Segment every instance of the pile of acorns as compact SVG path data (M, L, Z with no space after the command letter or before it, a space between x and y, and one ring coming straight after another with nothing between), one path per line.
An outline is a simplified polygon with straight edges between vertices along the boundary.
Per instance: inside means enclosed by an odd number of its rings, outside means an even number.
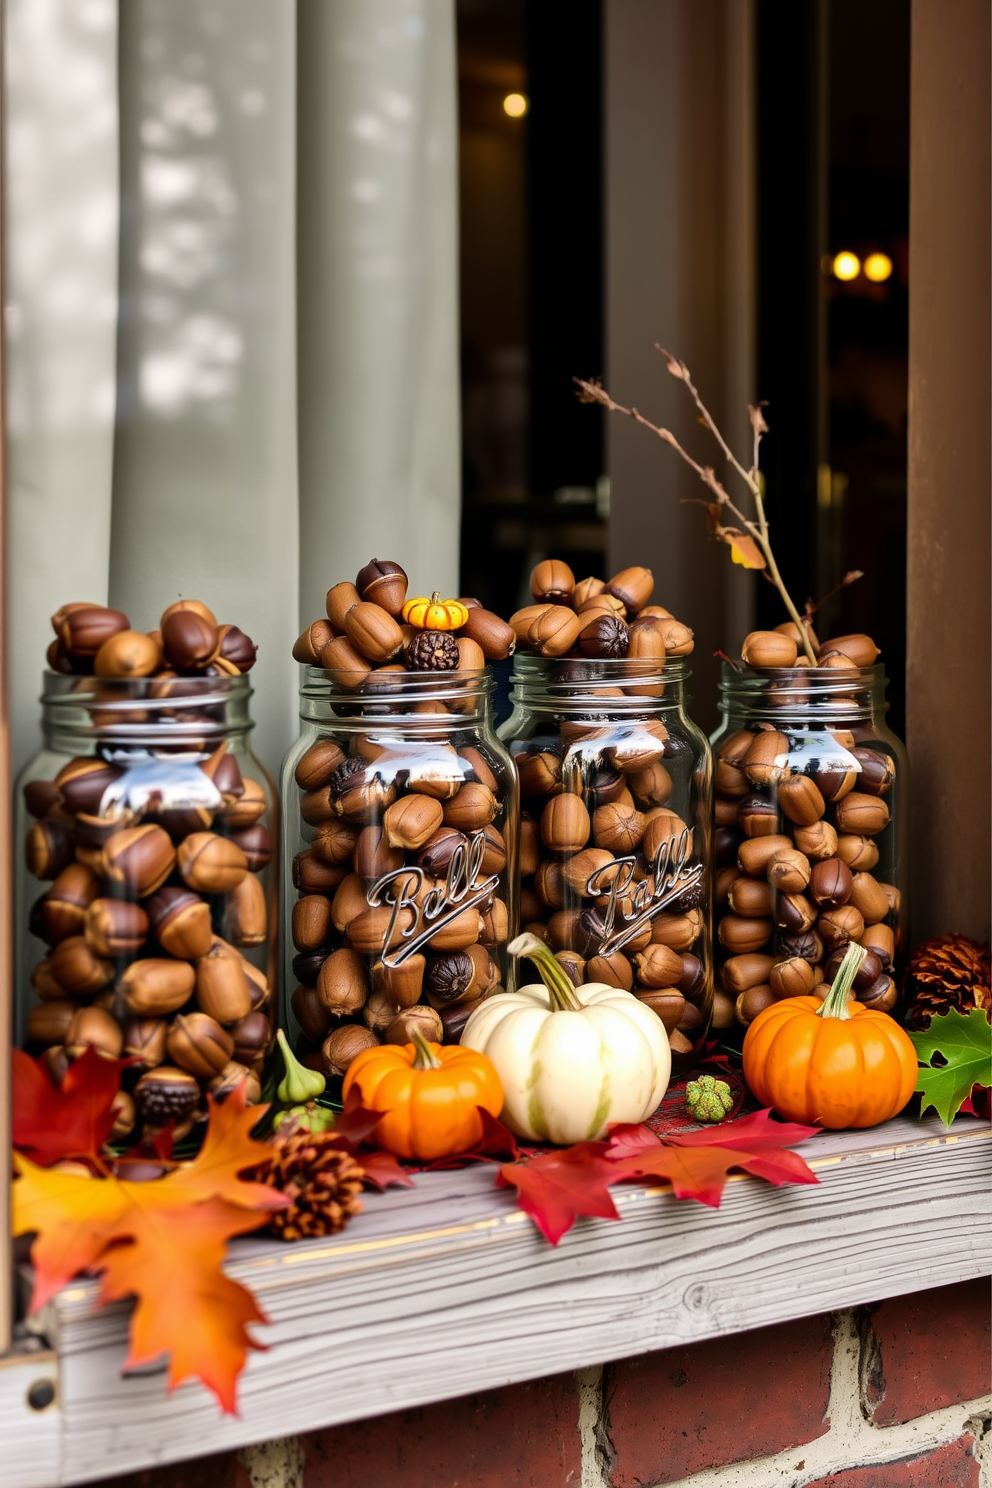
M131 630L124 614L92 605L67 605L52 618L57 637L49 658L57 669L111 679L144 678L153 744L131 738L120 755L112 737L114 723L133 726L134 713L113 711L120 692L82 681L72 696L102 724L96 753L68 759L54 779L32 778L22 789L32 822L25 839L28 872L50 886L30 907L29 932L49 948L30 973L37 1003L26 1016L27 1047L42 1053L56 1082L88 1045L109 1057L128 1059L113 1140L175 1122L180 1136L202 1114L204 1091L223 1096L245 1077L249 1101L260 1098L259 1076L271 1035L268 979L242 952L266 947L268 935L267 895L259 875L271 859L267 793L261 781L244 776L226 742L191 753L190 729L198 720L216 729L217 690L191 681L233 676L252 666L257 648L236 626L218 626L208 607L192 599L169 607L151 634ZM210 696L211 706L197 707L198 692ZM176 697L180 708L161 706Z
M643 567L626 568L608 581L590 577L577 581L570 567L561 560L548 559L535 566L530 579L534 603L517 611L509 621L519 648L547 657L570 657L603 660L628 658L662 663L667 657L687 656L693 649L693 631L676 620L666 608L650 603L654 582L651 571Z
M249 671L255 663L258 647L236 625L219 625L207 606L196 600L181 600L164 610L157 629L147 633L131 629L128 616L118 610L83 602L62 606L51 619L56 638L49 646L46 659L50 668L57 673L88 675L109 679L166 678L173 676L236 676Z
M693 827L694 764L687 742L672 737L650 701L636 709L630 699L662 695L665 686L654 680L668 658L690 654L693 634L662 606L650 604L654 579L648 568L628 568L609 581L576 579L566 563L551 558L534 567L530 584L536 603L511 617L519 646L551 660L546 672L548 703L534 732L510 745L519 776L523 807L519 851L521 925L547 942L575 984L602 982L631 991L663 1019L675 1054L686 1057L705 1028L710 979L700 941L705 930L707 890ZM633 902L654 888L654 869L682 844L686 845L685 885L648 917ZM606 953L609 892L622 863L633 865L631 883L616 905L615 933L624 919L645 921L623 948ZM601 666L602 661L618 662L615 670ZM631 685L632 676L653 679Z
M360 571L354 583L343 581L329 589L326 599L327 618L317 619L301 634L293 648L294 660L324 669L341 688L359 689L373 671L429 673L456 671L481 672L488 661L505 660L514 649L515 637L512 628L494 613L481 607L475 599L441 600L439 593L407 600L408 577L400 565L392 561L373 559Z
M327 620L316 621L298 638L294 658L322 669L349 697L309 743L294 767L299 794L298 848L291 871L296 898L291 910L291 1008L300 1032L295 1049L305 1063L329 1076L342 1075L359 1052L379 1042L407 1043L415 1026L431 1041L456 1042L474 1006L501 986L500 952L508 937L506 832L513 794L512 772L505 756L479 740L471 714L475 674L513 650L514 633L499 617L470 600L407 597L407 576L395 562L374 559L350 582L337 583L327 592ZM398 960L404 929L422 941L415 953ZM396 912L388 896L389 883L414 902ZM492 878L501 884L481 897L471 886ZM413 716L400 725L393 710Z
M830 727L829 718L820 722L822 738L836 744L834 753L818 761L807 740L769 721L720 740L715 751L715 878L716 936L723 959L713 1017L718 1026L747 1025L772 1001L812 993L818 985L829 986L850 941L856 940L869 952L853 984L856 999L880 1011L891 1011L898 997L893 965L899 943L899 889L873 876L891 819L886 799L895 779L895 758L868 734L860 743L848 727ZM773 631L751 632L742 647L742 660L755 669L810 669L809 658L800 653L799 629L789 621ZM852 685L843 675L873 665L879 653L870 636L843 636L819 646L816 672L838 677L837 702L842 705ZM767 706L802 707L807 698L802 688L776 670L768 679ZM830 688L821 696L818 686L816 700L829 709Z

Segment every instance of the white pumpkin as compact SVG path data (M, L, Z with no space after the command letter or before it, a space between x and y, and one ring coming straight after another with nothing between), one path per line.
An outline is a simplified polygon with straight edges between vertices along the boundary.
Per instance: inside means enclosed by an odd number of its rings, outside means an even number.
M490 997L468 1018L460 1043L488 1055L503 1083L505 1101L500 1120L517 1136L565 1145L601 1137L610 1123L640 1123L656 1109L669 1084L672 1054L662 1020L631 993L603 983L588 983L576 989L550 950L534 934L522 934L507 947L513 954L531 957L545 981Z

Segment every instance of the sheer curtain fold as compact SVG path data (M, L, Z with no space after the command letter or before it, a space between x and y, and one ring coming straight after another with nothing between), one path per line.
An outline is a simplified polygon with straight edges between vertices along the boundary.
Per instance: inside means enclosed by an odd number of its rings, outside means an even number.
M172 598L195 593L259 641L255 707L259 753L273 769L295 732L297 671L289 652L301 618L321 613L326 586L386 549L408 560L412 579L456 587L459 490L454 0L52 0L7 0L7 275L10 604L16 763L36 747L39 680L52 610L68 599L110 600L147 629Z

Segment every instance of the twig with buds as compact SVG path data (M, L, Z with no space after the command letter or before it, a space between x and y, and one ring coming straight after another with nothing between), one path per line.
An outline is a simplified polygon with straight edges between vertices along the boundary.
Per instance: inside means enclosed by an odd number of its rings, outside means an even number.
M658 345L656 349L665 357L669 373L685 384L697 407L701 422L713 435L730 466L744 482L754 502L756 518L749 518L733 501L712 467L699 464L690 456L670 430L651 422L636 409L616 403L598 380L574 379L579 388L580 401L599 404L611 412L621 413L644 427L671 447L696 473L711 493L713 499L706 503L710 534L730 545L733 560L748 568L763 570L779 592L787 611L797 630L810 665L817 666L817 648L810 629L808 614L805 623L784 584L772 551L759 471L759 453L762 436L769 431L760 405L748 406L753 438L751 466L747 470L736 457L700 397L686 365ZM728 513L742 526L730 528L722 520Z

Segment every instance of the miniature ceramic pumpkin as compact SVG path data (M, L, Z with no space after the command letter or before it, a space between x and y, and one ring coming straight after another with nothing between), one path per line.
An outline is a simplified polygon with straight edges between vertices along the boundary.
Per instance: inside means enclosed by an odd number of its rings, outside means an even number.
M407 600L402 609L402 619L418 629L452 631L462 628L468 621L468 608L457 599L441 599L438 591L434 591L430 597L420 596Z
M671 1053L665 1028L657 1015L629 992L600 982L575 987L547 946L532 934L522 934L507 947L513 955L529 957L539 969L543 981L488 998L470 1017L461 1037L462 1046L478 1050L490 1057L502 1081L505 1099L500 1120L518 1136L566 1145L600 1137L611 1123L638 1123L655 1110L671 1078Z
M466 1151L479 1141L484 1133L479 1107L496 1117L502 1107L503 1093L498 1074L488 1058L470 1048L430 1043L415 1029L412 1043L403 1046L383 1045L363 1051L350 1064L343 1083L343 1097L356 1087L366 1108L385 1113L373 1132L372 1141L398 1157L428 1161Z
M863 947L851 942L825 1001L813 996L797 996L773 1003L760 1012L748 1029L743 1046L744 1077L757 1099L789 1120L831 1128L870 1127L890 1118L903 1109L917 1085L918 1057L910 1038L891 1016L848 999L849 989L866 953Z

